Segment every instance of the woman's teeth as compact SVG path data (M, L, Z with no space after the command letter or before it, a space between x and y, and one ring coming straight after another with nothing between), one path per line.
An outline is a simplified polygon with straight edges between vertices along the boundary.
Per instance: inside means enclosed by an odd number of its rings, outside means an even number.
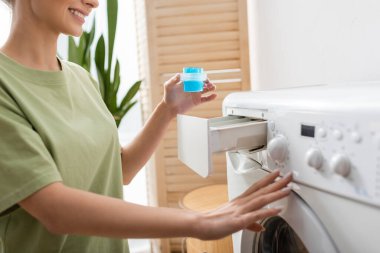
M78 16L79 17L83 18L84 20L85 16L83 14L78 11L73 9L69 9L69 11L73 14Z

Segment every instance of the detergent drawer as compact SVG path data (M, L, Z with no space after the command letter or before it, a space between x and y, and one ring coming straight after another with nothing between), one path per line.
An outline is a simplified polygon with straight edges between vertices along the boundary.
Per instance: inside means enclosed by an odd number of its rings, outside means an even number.
M207 119L184 115L177 115L178 146L178 156L181 161L197 173L203 177L209 176L212 172L212 157L213 153L222 152L230 150L249 149L253 149L266 146L267 140L267 122L260 119L256 119L240 116L228 116L217 118Z

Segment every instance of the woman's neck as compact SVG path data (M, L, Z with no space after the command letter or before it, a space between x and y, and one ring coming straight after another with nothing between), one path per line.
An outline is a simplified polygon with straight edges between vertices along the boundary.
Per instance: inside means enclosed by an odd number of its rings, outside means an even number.
M4 46L0 50L0 51L21 64L30 68L47 71L56 71L60 70L60 66L56 57L57 51L57 45L58 33L48 32L41 27L25 22L26 20L21 21L15 20L13 21L10 35Z

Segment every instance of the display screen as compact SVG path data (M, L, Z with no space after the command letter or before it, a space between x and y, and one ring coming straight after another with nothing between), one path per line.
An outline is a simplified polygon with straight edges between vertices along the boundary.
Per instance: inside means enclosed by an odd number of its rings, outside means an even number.
M301 127L301 136L312 137L314 138L315 134L315 126L305 125L302 124Z

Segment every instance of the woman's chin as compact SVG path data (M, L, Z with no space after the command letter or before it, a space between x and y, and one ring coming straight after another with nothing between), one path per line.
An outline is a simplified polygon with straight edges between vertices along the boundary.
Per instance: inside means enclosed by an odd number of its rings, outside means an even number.
M69 29L68 29L63 33L70 36L79 37L83 34L83 28L81 27L77 27Z

